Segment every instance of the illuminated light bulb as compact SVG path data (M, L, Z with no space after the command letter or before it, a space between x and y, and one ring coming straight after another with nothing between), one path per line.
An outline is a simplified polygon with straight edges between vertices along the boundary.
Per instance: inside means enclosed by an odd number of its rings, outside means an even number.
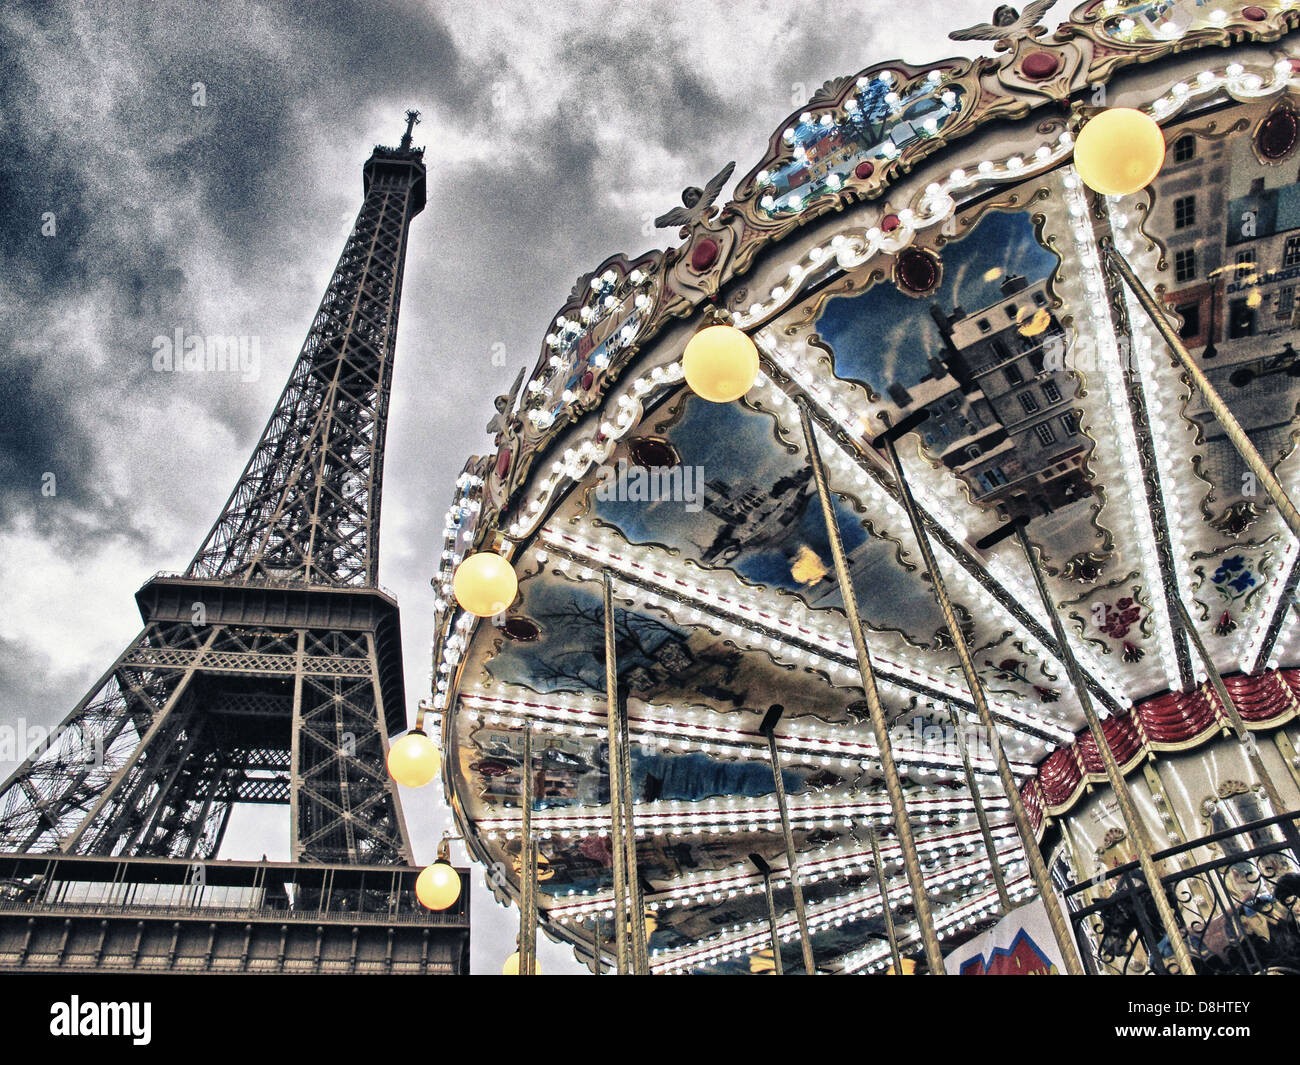
M437 774L441 765L441 755L433 740L421 729L415 728L391 744L387 758L387 766L390 776L398 783L406 787L417 788L427 785Z
M502 975L520 975L520 961L519 952L517 951L507 957L502 968ZM534 975L542 975L542 971L539 963L535 962L533 967Z
M1100 112L1085 124L1077 136L1074 151L1074 165L1086 185L1098 193L1114 196L1129 195L1147 186L1160 170L1165 157L1165 142L1160 127L1151 117L1136 109L1115 107Z
M445 910L454 904L461 895L461 883L459 875L453 867L445 862L438 861L422 870L416 879L415 890L419 902L428 909L438 911Z
M753 387L759 371L759 359L757 349L752 340L740 330L728 325L713 325L700 330L687 344L682 360L682 367L687 384L695 394L708 401L718 403L732 402L744 395Z
M494 552L480 552L467 557L456 569L453 579L453 589L456 600L463 609L479 617L489 617L500 613L508 607L517 594L518 582L513 568L505 558Z

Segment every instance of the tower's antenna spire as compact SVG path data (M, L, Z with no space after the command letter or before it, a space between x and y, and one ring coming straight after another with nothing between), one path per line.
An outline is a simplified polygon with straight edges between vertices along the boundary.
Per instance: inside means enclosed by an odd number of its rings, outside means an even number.
M403 151L411 149L413 129L414 125L418 123L420 118L420 111L411 109L406 111L407 128L402 138L400 146Z

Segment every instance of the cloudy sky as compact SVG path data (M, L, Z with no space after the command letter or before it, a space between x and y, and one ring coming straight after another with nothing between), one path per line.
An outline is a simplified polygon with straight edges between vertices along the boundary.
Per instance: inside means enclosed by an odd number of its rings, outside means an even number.
M945 40L946 31L989 19L994 0L818 2L578 2L116 3L8 0L0 14L0 451L0 724L58 722L140 627L131 593L155 570L183 570L226 499L279 393L361 201L361 165L375 143L397 143L408 106L423 112L415 143L426 145L430 200L412 226L388 436L381 580L402 603L409 711L427 687L435 548L454 480L470 450L485 450L493 397L536 359L547 324L579 276L613 252L639 253L676 237L647 223L734 158L740 176L762 155L772 130L826 80L892 57L920 63L973 50ZM256 336L261 357L258 375L154 372L153 339L185 333ZM512 946L517 917L495 905L475 874L474 971L495 971ZM435 787L404 796L418 861L429 861L448 813ZM286 826L246 825L247 857L288 843ZM543 944L543 968L574 971L568 950ZM1045 21L1064 20L1070 5L1058 4Z

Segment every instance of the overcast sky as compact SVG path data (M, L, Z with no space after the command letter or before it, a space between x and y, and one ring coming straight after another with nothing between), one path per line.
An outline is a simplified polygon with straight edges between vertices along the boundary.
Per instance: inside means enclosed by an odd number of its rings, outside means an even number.
M408 106L424 114L415 136L429 169L428 205L411 230L388 435L380 580L402 603L409 712L428 687L434 555L455 477L469 452L487 450L492 401L537 354L546 328L578 277L615 251L638 253L676 238L646 224L734 158L739 178L759 159L774 128L828 79L892 57L919 63L974 51L944 35L992 16L993 0L758 2L330 3L7 3L0 13L0 566L0 722L57 723L140 628L132 594L153 571L184 569L227 497L284 382L361 201L361 166L375 143L396 144ZM154 372L153 338L185 333L256 336L261 356L258 375ZM472 968L492 973L512 947L518 916L494 905L476 870ZM436 786L403 796L419 862L428 861L449 815ZM285 827L246 826L248 857L288 840ZM543 944L546 971L573 971L569 950ZM1044 20L1053 26L1069 12L1062 2ZM53 472L57 493L41 495Z

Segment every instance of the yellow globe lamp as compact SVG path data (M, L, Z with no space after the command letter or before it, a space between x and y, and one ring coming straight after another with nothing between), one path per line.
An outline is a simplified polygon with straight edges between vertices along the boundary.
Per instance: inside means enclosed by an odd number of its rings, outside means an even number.
M1114 107L1100 112L1087 122L1077 135L1074 148L1074 165L1084 183L1098 193L1113 196L1129 195L1147 186L1161 169L1165 155L1165 141L1159 125L1146 113L1132 108Z
M718 403L730 403L746 394L753 386L759 370L758 350L750 337L731 325L711 325L697 332L686 345L682 360L682 366L686 382L695 394L708 401Z
M431 910L439 911L447 909L455 903L461 894L461 883L459 875L452 866L440 861L424 868L417 877L415 888L417 897L421 904Z
M441 754L433 741L421 728L414 728L394 742L390 747L387 759L387 767L391 777L398 783L406 787L417 788L427 785L437 774L441 765Z
M499 554L489 551L473 554L464 559L456 569L453 579L453 591L458 604L468 612L480 617L490 617L501 613L513 602L518 590L517 577L509 561Z
M519 952L517 951L507 957L503 965L502 971L502 975L520 975L520 961ZM540 964L534 961L534 975L542 975Z

